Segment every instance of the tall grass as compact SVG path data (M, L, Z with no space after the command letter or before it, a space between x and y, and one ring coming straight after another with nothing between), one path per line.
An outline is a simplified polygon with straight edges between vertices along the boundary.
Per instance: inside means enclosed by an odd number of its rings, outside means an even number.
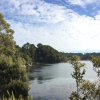
M30 96L27 96L27 98L23 98L21 94L19 96L18 99L17 99L14 97L13 91L12 91L12 94L10 95L9 91L7 90L8 97L4 97L4 95L3 95L3 99L2 100L35 100L35 98L32 99ZM1 99L0 99L1 100ZM41 99L40 100L41 100Z

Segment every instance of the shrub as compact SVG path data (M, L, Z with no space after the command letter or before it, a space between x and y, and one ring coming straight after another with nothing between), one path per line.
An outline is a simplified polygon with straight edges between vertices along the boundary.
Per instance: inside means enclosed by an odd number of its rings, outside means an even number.
M15 95L16 98L19 94L21 94L27 96L28 94L29 87L28 80L26 73L26 68L25 68L20 65L23 65L23 62L21 58L19 57L14 63L11 56L8 57L2 54L0 56L0 86L1 90L0 92L3 92L0 94L4 93L5 94L7 89L8 90L9 90L11 94L11 91L14 91Z

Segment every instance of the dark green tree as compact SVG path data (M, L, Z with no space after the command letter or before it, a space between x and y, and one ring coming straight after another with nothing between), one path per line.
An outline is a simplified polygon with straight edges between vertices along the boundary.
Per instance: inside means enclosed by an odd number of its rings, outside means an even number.
M28 55L32 60L34 63L35 59L35 50L36 48L34 44L31 44L27 42L27 43L22 46L21 53L22 51L24 55Z
M6 55L2 54L0 56L0 89L2 90L1 92L5 94L6 94L6 91L9 90L10 92L10 94L13 90L16 95L16 97L20 95L21 93L23 96L27 96L28 94L29 87L28 83L28 79L26 73L26 68L22 66L24 65L24 64L21 58L20 57L14 61L13 60L11 56L7 57ZM19 84L20 84L24 87L27 87L27 89L25 88L21 88L20 85L18 86L20 87L13 87L17 85L15 85L11 86L12 82L14 82L14 84ZM26 95L23 94L24 92L23 93L21 92L22 90L25 91ZM18 83L19 82L21 83Z
M62 56L59 52L50 46L48 45L42 45L40 42L37 46L37 47L35 51L35 58L36 62L48 63L52 63L63 62L67 61L66 57Z
M11 56L15 54L16 50L15 51L15 46L16 42L12 39L14 39L13 34L14 34L14 30L10 29L10 24L5 21L4 18L3 14L1 12L0 14L0 53L2 53L8 56L10 55Z
M10 24L5 21L4 18L3 14L1 12L0 14L0 91L1 95L3 93L5 94L7 92L7 88L10 92L10 94L13 90L16 95L16 97L21 93L23 92L21 91L24 91L22 95L25 96L29 95L28 94L29 87L28 80L26 73L26 68L22 66L25 64L25 59L21 57L22 53L19 52L15 45L17 43L12 39L14 39L13 34L14 34L14 30L10 29ZM14 85L11 84L15 83L14 84Z

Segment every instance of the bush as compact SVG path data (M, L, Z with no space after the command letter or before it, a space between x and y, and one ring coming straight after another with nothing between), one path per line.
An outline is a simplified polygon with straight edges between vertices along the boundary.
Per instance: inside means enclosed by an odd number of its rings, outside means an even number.
M16 96L16 97L20 94L27 96L28 94L29 87L28 80L26 73L26 68L21 66L22 64L23 66L23 62L21 58L19 56L15 61L15 62L13 61L11 56L8 57L2 54L0 56L0 87L1 91L0 89L1 94L5 94L7 89L8 90L9 90L11 94L11 91L15 91L14 92Z
M5 91L9 90L10 95L12 92L13 91L15 98L19 98L18 97L21 93L22 95L25 99L28 95L28 89L29 91L28 83L24 82L23 82L20 80L10 80L12 81L8 83L10 84L6 85L5 90ZM7 96L7 93L5 93L5 96Z

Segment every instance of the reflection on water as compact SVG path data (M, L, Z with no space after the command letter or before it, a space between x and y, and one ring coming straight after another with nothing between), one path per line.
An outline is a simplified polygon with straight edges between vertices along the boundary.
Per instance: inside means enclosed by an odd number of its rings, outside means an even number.
M34 67L32 66L33 67L29 66L31 67L26 67L26 72L28 72L33 73L34 71Z
M31 68L31 71L29 68L29 71L27 73L29 79L29 83L31 88L29 91L29 93L33 99L34 96L36 99L37 100L41 99L44 100L68 100L69 97L72 91L76 91L76 88L75 79L72 78L71 73L73 73L73 67L71 67L71 64L67 63L58 63L54 64L47 64L43 65L42 63L42 65L38 64L39 65L35 65ZM98 80L97 73L96 74L93 70L93 66L91 62L89 61L80 61L86 63L86 73L84 77L85 80L88 80L93 81ZM33 67L34 70L32 70Z
M28 76L29 81L36 79L32 76Z

